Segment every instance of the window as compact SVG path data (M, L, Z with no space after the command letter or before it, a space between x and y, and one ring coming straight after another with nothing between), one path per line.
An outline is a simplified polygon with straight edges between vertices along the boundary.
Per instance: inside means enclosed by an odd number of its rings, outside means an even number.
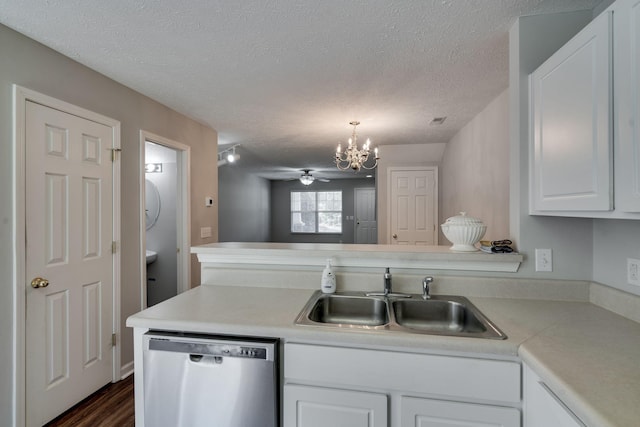
M291 192L291 233L334 233L338 234L342 232L342 191L332 191L328 192Z

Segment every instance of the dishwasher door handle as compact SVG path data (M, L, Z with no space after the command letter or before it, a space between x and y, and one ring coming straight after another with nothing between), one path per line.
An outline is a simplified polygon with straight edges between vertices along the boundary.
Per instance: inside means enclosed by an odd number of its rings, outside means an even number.
M210 365L218 365L223 364L224 358L220 356L205 356L198 354L190 354L188 359L192 362L205 366Z
M190 361L197 363L201 361L203 357L203 355L197 354L190 354L189 357Z

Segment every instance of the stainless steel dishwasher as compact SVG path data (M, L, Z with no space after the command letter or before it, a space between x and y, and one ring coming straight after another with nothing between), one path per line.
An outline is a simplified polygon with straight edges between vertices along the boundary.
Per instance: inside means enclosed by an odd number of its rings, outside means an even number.
M143 355L144 395L144 417L146 427L276 427L278 423L278 381L277 340L214 336L193 334L150 331L145 334Z

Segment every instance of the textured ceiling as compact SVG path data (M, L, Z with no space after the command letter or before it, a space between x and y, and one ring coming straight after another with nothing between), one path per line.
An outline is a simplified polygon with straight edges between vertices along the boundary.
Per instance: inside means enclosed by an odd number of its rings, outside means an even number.
M0 22L111 78L219 131L219 145L240 144L241 163L254 166L265 177L275 177L274 172L310 168L331 174L333 149L350 135L350 120L360 120L358 134L382 145L445 142L508 86L508 31L518 16L595 8L600 0L241 0L182 0L0 0ZM448 116L443 126L429 126L429 122L438 116Z

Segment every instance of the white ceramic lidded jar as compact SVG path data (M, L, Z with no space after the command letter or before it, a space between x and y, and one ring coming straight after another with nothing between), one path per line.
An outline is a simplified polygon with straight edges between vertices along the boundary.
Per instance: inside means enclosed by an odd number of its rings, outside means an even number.
M460 212L460 215L448 218L441 226L443 233L447 239L453 243L450 250L458 252L474 252L480 250L473 245L481 240L485 233L487 227L481 220L466 216L466 212Z

